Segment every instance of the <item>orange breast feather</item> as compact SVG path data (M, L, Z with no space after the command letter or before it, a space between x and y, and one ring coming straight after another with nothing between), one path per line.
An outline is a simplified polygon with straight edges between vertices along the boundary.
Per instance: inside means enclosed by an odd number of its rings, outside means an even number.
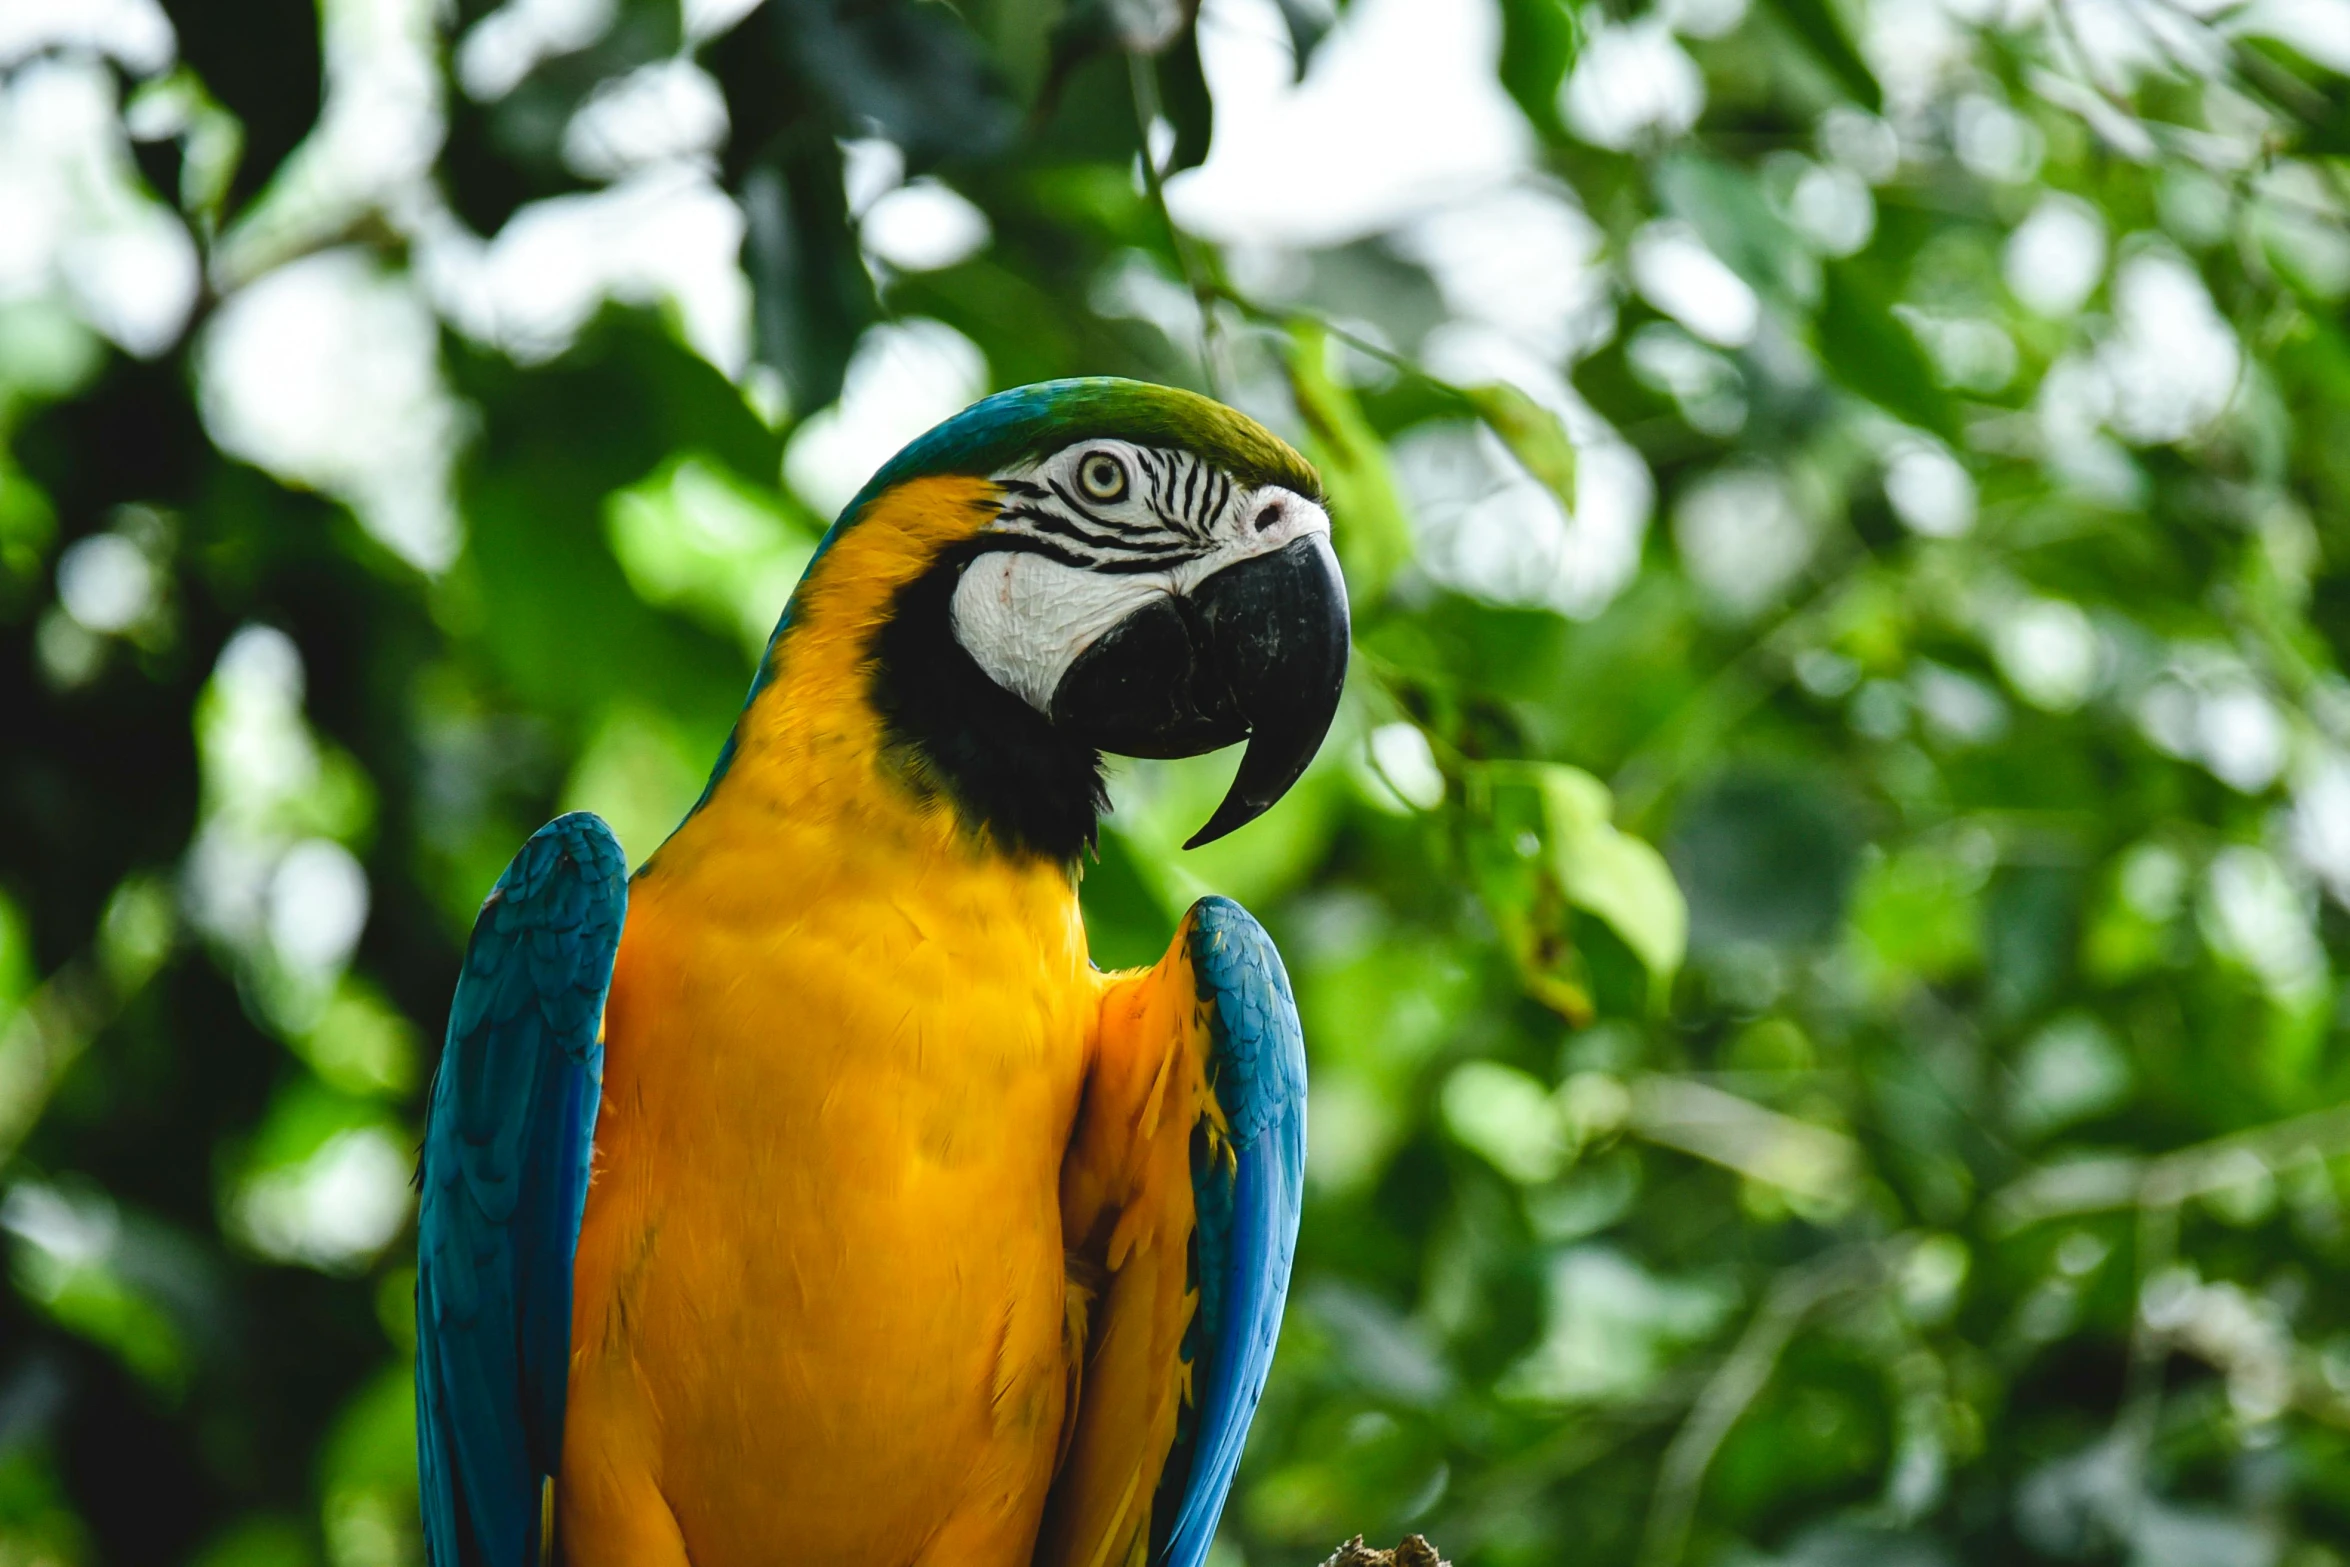
M1126 1567L1145 1558L1155 1495L1191 1385L1180 1351L1199 1298L1187 1279L1194 1213L1190 1160L1193 1129L1203 1113L1213 1115L1205 1073L1207 1036L1187 948L1181 935L1152 970L1114 977L1104 988L1096 1059L1061 1181L1063 1219L1078 1280L1097 1292L1087 1325L1089 1341L1069 1443L1036 1558L1041 1567Z

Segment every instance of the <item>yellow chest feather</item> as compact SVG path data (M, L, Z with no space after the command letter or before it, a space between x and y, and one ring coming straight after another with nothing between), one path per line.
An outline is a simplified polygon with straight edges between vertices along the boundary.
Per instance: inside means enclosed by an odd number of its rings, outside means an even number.
M1033 1537L1063 1427L1068 1376L1059 1181L1100 1019L1101 980L1089 966L1074 887L1064 867L998 855L888 758L869 706L858 626L973 508L964 481L937 481L893 516L871 517L842 542L737 734L738 752L723 783L636 879L606 1016L606 1087L577 1275L564 1493L567 1520L618 1538L658 1507L703 1567L797 1559L839 1564L1012 1560ZM893 1517L958 1520L956 1539L897 1537ZM658 1498L599 1496L639 1470L657 1479Z

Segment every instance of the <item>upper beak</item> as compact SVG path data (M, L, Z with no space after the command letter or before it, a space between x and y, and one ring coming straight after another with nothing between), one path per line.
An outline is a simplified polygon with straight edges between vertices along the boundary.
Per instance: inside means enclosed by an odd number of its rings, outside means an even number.
M1137 757L1193 756L1247 738L1247 749L1224 801L1183 847L1194 848L1224 836L1262 814L1290 788L1312 759L1333 720L1343 687L1349 648L1349 611L1344 583L1326 534L1309 533L1272 552L1237 562L1204 579L1187 595L1156 599L1105 632L1070 665L1052 697L1051 720L1101 749Z

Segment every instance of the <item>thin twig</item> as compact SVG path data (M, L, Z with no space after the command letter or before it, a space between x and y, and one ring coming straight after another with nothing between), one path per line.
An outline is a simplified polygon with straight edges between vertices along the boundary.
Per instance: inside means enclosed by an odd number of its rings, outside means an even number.
M1154 128L1163 119L1153 56L1137 51L1128 52L1130 82L1140 138L1142 164L1147 192L1168 234L1175 261L1193 295L1201 320L1201 360L1208 391L1220 401L1224 399L1223 346L1215 304L1223 291L1215 279L1203 273L1190 242L1174 222L1165 195L1163 176L1152 142Z
M1243 317L1286 330L1301 323L1311 323L1340 341L1407 375L1457 394L1458 387L1431 372L1414 359L1310 310L1266 305L1243 296L1228 285L1216 285L1217 297L1235 308Z
M1549 1434L1525 1449L1463 1479L1441 1523L1454 1548L1478 1549L1500 1532L1506 1521L1523 1516L1566 1480L1615 1455L1683 1414L1703 1388L1698 1378L1685 1366L1668 1371L1648 1393L1627 1404L1595 1407L1573 1420L1560 1421Z
M2058 52L2083 87L2141 134L2154 153L2181 156L2209 168L2210 160L2195 153L2193 139L2211 140L2210 135L2185 126L2145 117L2127 97L2101 76L2072 22L2068 0L2060 0L2050 11L2059 46ZM2325 107L2323 97L2263 56L2233 40L2223 40L2230 64L2223 64L2220 74L2233 86L2304 125L2317 124L2316 113ZM2259 200L2329 222L2340 222L2340 215L2286 194L2255 192L2248 182L2268 167L2265 159L2249 168L2229 171L2229 186L2239 200ZM2197 75L2201 67L2183 60L2158 29L2149 28L2166 57ZM2254 62L2266 86L2257 86L2243 78L2242 64ZM2200 21L2169 0L2156 1L2191 21ZM2289 95L2300 99L2303 107L2292 107L2280 100ZM2079 108L2057 103L2084 119ZM2054 103L2044 90L2039 96Z
M2070 51L2066 64L2072 67L2081 82L2119 116L2142 134L2151 149L2157 139L2134 105L2102 76L2074 25L2067 0L2058 0L2049 10L2062 54Z
M1778 1359L1801 1325L1823 1302L1881 1273L1882 1263L1873 1247L1834 1252L1779 1274L1736 1344L1711 1377L1666 1452L1646 1524L1639 1560L1640 1567L1678 1567L1685 1553L1700 1489L1711 1462L1732 1428L1768 1384Z
M1993 1233L2006 1235L2047 1220L2141 1207L2173 1206L2241 1184L2252 1163L2270 1170L2307 1151L2326 1161L2350 1154L2350 1105L2339 1105L2222 1137L2150 1159L2114 1155L2046 1167L2012 1183L1993 1196L1988 1210Z
M2308 125L2321 124L2330 107L2322 92L2257 51L2245 46L2240 39L2219 34L2206 19L2174 0L2152 0L2181 23L2210 37L2227 58L2221 71L2234 88L2266 97L2273 106ZM2146 30L2155 36L2165 55L2190 75L2201 75L2201 63L2184 58L2151 24ZM2148 0L2134 0L2136 10L2148 10ZM2260 78L2257 87L2247 77Z
M2179 1212L2177 1203L2160 1203L2143 1206L2138 1214L2134 1302L2124 1394L2116 1424L2117 1432L2130 1449L2134 1463L2143 1464L2159 1425L2164 1366L2168 1356L2168 1340L2149 1323L2144 1305L2149 1282L2169 1266L2176 1252Z

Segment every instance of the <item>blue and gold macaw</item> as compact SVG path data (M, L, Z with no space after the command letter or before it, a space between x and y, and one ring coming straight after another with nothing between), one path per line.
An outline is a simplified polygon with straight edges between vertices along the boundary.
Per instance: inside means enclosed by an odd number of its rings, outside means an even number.
M423 1506L433 1567L777 1567L1199 1566L1208 1550L1274 1350L1298 1226L1305 1128L1303 1040L1283 966L1261 927L1229 900L1199 901L1155 969L1105 974L1090 965L1076 887L1102 809L1101 752L1166 758L1248 740L1232 789L1193 843L1224 835L1269 807L1300 775L1334 717L1348 657L1348 607L1313 469L1260 425L1197 395L1128 381L1084 378L988 398L899 452L841 515L793 596L702 800L634 878L600 820L566 815L531 838L482 906L459 981L422 1150L417 1366Z

